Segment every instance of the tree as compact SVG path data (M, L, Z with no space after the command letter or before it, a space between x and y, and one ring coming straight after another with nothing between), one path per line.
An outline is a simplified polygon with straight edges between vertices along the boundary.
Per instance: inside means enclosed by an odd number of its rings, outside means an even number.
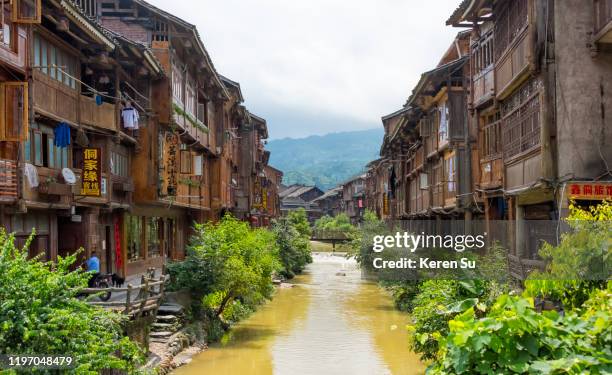
M96 374L105 369L120 369L132 372L143 361L143 354L139 347L124 336L122 328L123 318L119 314L92 306L76 298L76 294L87 286L88 274L79 270L73 271L69 270L76 260L76 253L65 258L59 257L57 263L41 262L38 258L28 259L28 249L32 236L22 250L14 246L15 237L0 229L0 353L26 355L40 354L51 355L69 355L74 356L76 364L75 372Z
M194 234L187 249L187 258L183 261L170 264L171 288L177 290L184 289L189 290L197 301L201 301L207 315L214 319L220 319L228 324L237 320L264 300L270 297L273 291L272 274L281 267L278 258L278 250L273 233L263 229L251 229L248 224L227 215L218 223L196 224Z
M287 218L289 222L300 234L302 236L309 239L312 235L312 230L308 221L306 212L304 208L300 208L296 210L289 211Z
M312 262L311 252L309 238L302 235L287 217L274 221L272 229L276 239L276 243L279 249L279 254L282 265L281 274L285 277L290 279L302 271L305 265Z

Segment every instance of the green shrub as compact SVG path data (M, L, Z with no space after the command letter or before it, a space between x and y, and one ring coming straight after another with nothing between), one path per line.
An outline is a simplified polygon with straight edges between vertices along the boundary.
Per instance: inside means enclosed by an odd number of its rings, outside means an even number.
M282 266L280 272L282 276L289 279L302 272L303 268L312 261L311 251L309 238L303 235L299 232L288 218L280 218L273 223L272 230L275 236L277 245L279 250L279 255Z
M273 291L272 276L280 267L274 234L264 229L251 229L248 224L226 215L219 223L196 224L194 234L187 249L187 256L184 261L171 263L168 268L171 278L171 288L175 290L189 290L196 301L202 301L203 313L212 320L221 319L227 326L243 315L244 309L250 310L271 296ZM236 307L237 302L241 307Z
M529 275L529 279L525 281L526 296L535 297L543 297L561 302L567 310L581 306L589 297L592 290L605 287L606 281L611 277L612 263L612 203L604 202L587 210L570 205L570 214L567 220L571 231L562 235L559 245L555 246L545 243L539 252L540 256L548 262L546 270L542 272L536 271Z
M312 235L312 230L309 222L307 216L307 214L304 208L298 208L300 209L289 211L286 217L292 226L299 232L302 237L310 239Z
M610 317L612 310L612 293L608 290L600 290L595 292L582 310L570 313L563 316L555 311L535 312L532 299L501 295L484 318L478 318L476 309L470 308L449 323L449 334L440 340L440 350L438 359L430 368L429 374L504 374L519 373L542 374L603 374L612 372L612 331Z
M139 347L123 335L122 324L124 319L120 315L104 309L94 307L76 298L78 291L87 287L88 274L80 271L70 271L70 267L76 262L76 254L63 258L59 257L57 263L41 262L37 258L28 259L28 249L32 236L23 249L17 249L14 244L14 237L0 228L0 353L26 355L40 354L51 355L72 355L77 365L75 372L87 374L96 374L105 369L121 369L132 373L143 360L143 354Z

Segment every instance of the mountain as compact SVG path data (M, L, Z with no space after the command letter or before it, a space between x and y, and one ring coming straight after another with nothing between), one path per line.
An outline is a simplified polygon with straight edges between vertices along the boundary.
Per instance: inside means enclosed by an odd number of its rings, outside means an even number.
M329 189L351 177L363 172L367 163L377 158L384 133L382 127L377 129L334 133L321 136L311 136L299 139L287 138L269 141L266 147L271 153L270 165L284 172L283 183L287 185L298 183L309 185L315 185L323 190Z

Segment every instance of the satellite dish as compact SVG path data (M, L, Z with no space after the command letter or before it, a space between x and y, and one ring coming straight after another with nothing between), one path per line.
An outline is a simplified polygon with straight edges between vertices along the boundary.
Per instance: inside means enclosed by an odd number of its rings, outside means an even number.
M74 173L71 169L67 168L63 168L61 173L66 183L72 185L76 183L76 177Z

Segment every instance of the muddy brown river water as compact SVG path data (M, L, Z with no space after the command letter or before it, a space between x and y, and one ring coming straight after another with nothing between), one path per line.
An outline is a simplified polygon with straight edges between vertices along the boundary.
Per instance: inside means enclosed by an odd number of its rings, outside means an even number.
M425 367L408 348L407 315L396 310L389 296L375 284L361 279L359 270L354 260L323 253L314 255L314 262L306 268L305 273L292 280L293 288L280 288L272 300L247 319L234 327L221 341L195 357L191 363L176 370L173 374L180 375L204 374L227 375L302 375L392 374L397 375L422 374Z

